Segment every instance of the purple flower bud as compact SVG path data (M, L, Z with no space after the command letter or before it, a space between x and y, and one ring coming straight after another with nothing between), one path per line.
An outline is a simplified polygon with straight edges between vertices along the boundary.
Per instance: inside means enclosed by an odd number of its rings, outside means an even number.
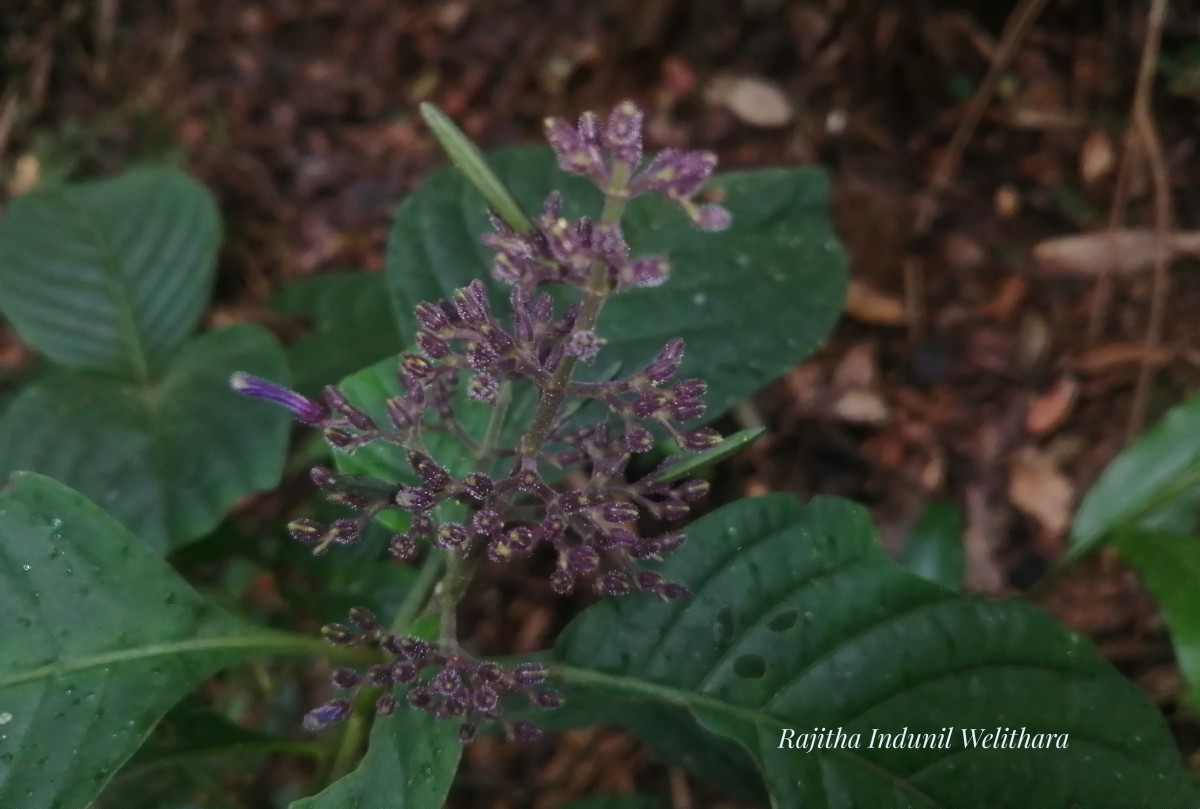
M489 477L480 473L470 473L463 481L469 495L477 500L481 501L487 498L491 494L494 489L494 483Z
M643 115L641 110L631 101L620 102L611 112L606 125L603 138L604 145L612 151L614 158L631 168L635 168L641 159L642 149L642 127Z
M702 416L706 411L706 406L700 402L689 400L675 402L671 405L670 410L671 417L677 421L684 422L693 420Z
M549 576L549 581L552 591L559 595L568 595L573 591L575 580L565 569L557 569Z
M690 450L697 451L710 448L720 443L722 438L718 432L709 428L702 428L680 434L678 440L682 447Z
M409 691L408 700L412 707L422 710L428 710L433 703L434 699L432 694L427 690L423 688L413 688Z
M561 494L558 499L558 504L564 514L574 514L591 504L591 498L588 494L578 491L568 491Z
M471 399L489 404L494 404L499 393L500 383L495 376L485 373L481 373L473 376L468 385L468 394Z
M394 426L401 430L405 430L412 426L415 420L411 408L411 404L402 397L396 396L387 398L385 405L389 419Z
M388 648L393 653L415 663L421 663L432 651L430 644L418 638L410 636L398 636Z
M408 462L429 489L438 490L446 486L451 479L448 473L427 455L418 451L409 451Z
M466 325L479 326L485 323L487 319L488 305L485 286L477 278L466 286L455 291L451 299L451 303L461 319Z
M652 382L661 383L671 378L678 372L685 350L685 343L683 339L676 338L669 341L657 354L653 363L647 367L645 374Z
M389 716L393 714L397 707L397 700L393 693L384 693L378 699L375 706L376 714L380 716Z
M331 644L336 646L347 647L357 645L361 640L360 635L348 627L340 624L330 624L322 627L321 632L324 639Z
M338 699L325 704L307 713L303 720L303 726L307 731L315 732L342 721L348 716L351 710L350 701Z
M368 632L379 628L379 623L377 618L372 611L364 607L352 607L348 613L351 622L364 631Z
M629 264L627 270L621 273L621 287L631 286L646 288L660 287L670 276L670 266L666 259L660 256L646 256L637 259Z
M458 733L458 737L461 743L465 744L469 744L475 741L478 736L478 728L476 724L472 722L464 722L459 726Z
M415 512L426 511L434 505L435 501L434 494L424 488L410 487L401 487L394 498L397 505L406 510Z
M609 527L600 535L603 541L604 547L623 548L631 548L636 546L639 540L636 534L627 529L618 527Z
M532 743L540 740L544 734L542 729L538 726L530 721L522 720L513 724L511 733L515 741L522 743Z
M565 702L565 698L560 692L552 690L537 691L532 700L535 707L544 710L549 710L561 708Z
M441 359L447 356L452 352L449 343L439 337L428 331L422 330L417 332L415 338L418 345L425 353L429 357L433 359Z
M418 537L428 536L433 533L434 527L433 518L428 514L422 513L413 515L409 531L411 536Z
M560 169L566 173L585 176L594 170L594 164L590 151L576 129L563 119L555 118L547 118L544 122L544 131L547 142L553 151Z
M346 397L340 390L333 386L326 386L323 390L323 396L329 408L338 411L351 406L349 401Z
M460 550L465 548L470 540L470 535L464 526L458 523L449 522L442 525L437 532L436 543L439 547L446 549Z
M536 663L520 663L513 668L512 672L516 682L521 685L526 686L538 685L545 681L548 674L548 670L544 664Z
M514 474L516 485L521 491L533 493L540 492L544 485L540 475L537 470L537 462L532 458L522 458L519 467Z
M235 372L230 379L231 387L240 394L252 398L270 401L288 408L300 422L312 425L320 423L325 418L325 409L319 404L289 389L243 372Z
M656 593L664 578L657 572L643 570L636 573L635 578L638 588Z
M357 521L343 518L334 520L329 529L327 535L333 543L340 545L349 545L356 544L362 539L360 526Z
M485 685L476 688L472 696L471 702L471 706L473 710L486 716L493 716L498 713L500 706L500 698L498 693L495 689Z
M655 509L656 515L661 519L668 521L673 521L681 519L689 513L690 509L683 501L672 498L658 505Z
M600 559L598 552L593 548L588 546L580 546L568 549L562 565L573 577L578 578L594 574L599 569Z
M428 378L433 371L433 367L429 360L416 354L404 354L401 366L404 372L416 380L424 380Z
M359 438L344 429L338 428L328 428L323 431L323 436L328 443L335 448L346 449L354 446L359 443Z
M391 537L389 541L389 553L394 557L401 560L411 560L416 554L418 549L417 544L412 538L405 534L398 534Z
M668 582L661 585L658 591L660 595L669 600L691 596L692 592L688 587L682 584L673 582Z
M323 490L330 491L334 489L334 474L332 470L327 467L321 466L316 466L310 469L309 476L312 483Z
M595 359L601 347L606 341L600 338L591 330L573 332L565 345L565 350L568 355L578 358L581 362L590 363Z
M717 204L707 204L697 207L690 217L699 229L708 232L716 232L723 231L729 228L732 222L732 218L729 210Z
M665 149L653 158L649 165L635 177L630 188L636 193L651 190L657 191L674 200L688 200L698 192L716 167L717 157L710 151L684 151L676 149Z
M500 514L494 510L487 507L476 512L472 519L471 527L474 532L479 535L489 536L498 532L503 528L503 521Z
M319 542L324 534L324 527L319 523L311 519L301 518L288 523L287 528L292 538L302 543L311 545Z
M382 664L370 666L366 673L366 679L369 684L377 686L388 685L392 684L392 665Z
M680 547L686 541L686 535L682 532L675 531L662 534L653 539L658 553L668 553Z
M626 447L629 452L638 453L646 452L653 448L654 444L653 436L649 431L642 427L635 425L631 425L626 431L624 438L624 442Z
M682 482L674 490L674 495L688 502L693 502L702 498L708 494L711 487L708 481L701 479L693 479Z
M452 695L456 693L463 684L461 674L457 669L450 667L446 667L436 675L430 683L430 689L438 694L447 695Z
M335 688L348 689L357 687L360 683L361 679L358 673L352 669L341 667L334 669L331 678L331 682Z
M392 664L392 670L391 675L394 682L398 684L409 685L416 682L419 672L417 668L413 663L406 661L397 661Z
M676 396L682 399L698 399L703 397L707 391L707 383L699 379L685 379L677 383L674 387L674 392Z
M422 302L417 305L414 311L414 315L424 328L432 332L436 333L446 328L449 324L445 313L437 303Z
M604 520L613 523L623 523L638 519L639 514L639 510L635 504L627 501L615 501L613 502L605 503L602 508L602 513Z
M633 583L627 574L621 571L609 570L596 581L595 587L601 594L609 596L622 595L633 591Z

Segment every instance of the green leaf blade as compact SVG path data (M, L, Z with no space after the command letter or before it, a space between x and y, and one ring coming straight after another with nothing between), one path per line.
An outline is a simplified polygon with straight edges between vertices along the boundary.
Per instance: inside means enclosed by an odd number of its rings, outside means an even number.
M437 720L424 712L402 708L391 716L377 719L371 731L368 751L358 768L317 795L291 804L290 809L429 809L443 805L457 771L463 745L458 739L458 724L453 721Z
M211 290L221 223L209 191L178 170L143 166L112 179L37 190L15 200L0 223L0 308L29 345L65 367L113 372L139 380L149 379L176 351L202 315Z
M0 728L0 805L36 809L84 809L116 770L140 745L161 716L188 691L218 669L262 652L309 650L314 645L237 621L204 601L159 558L91 502L58 483L37 475L17 474L0 493L0 710L7 720Z
M1098 658L1085 642L1030 605L968 599L915 576L886 558L861 507L821 497L805 507L784 496L767 496L728 506L693 526L688 544L665 564L663 574L693 586L695 597L665 605L643 598L613 599L590 609L567 629L556 648L559 675L568 683L593 690L592 699L632 699L686 707L707 729L738 741L761 766L776 806L1026 807L1030 805L1121 807L1130 805L1191 806L1197 801L1160 716L1138 691ZM964 728L993 729L998 726L1069 735L1068 750L966 749L957 734ZM784 727L802 733L825 727L863 735L857 748L807 751L778 749ZM869 748L871 731L929 733L956 728L950 749Z
M84 372L58 371L27 387L0 416L0 476L18 470L39 472L71 485L105 508L160 551L172 549L211 531L240 496L273 487L281 477L288 430L287 415L266 403L246 400L229 389L229 375L239 369L271 379L286 379L286 360L275 339L257 326L241 325L207 333L185 345L163 378L148 388Z

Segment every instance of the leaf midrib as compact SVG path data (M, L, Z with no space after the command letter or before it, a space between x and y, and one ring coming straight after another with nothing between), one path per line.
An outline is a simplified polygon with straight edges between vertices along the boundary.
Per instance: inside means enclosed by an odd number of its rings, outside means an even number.
M306 636L272 632L268 633L200 638L164 643L149 644L131 649L88 655L70 660L58 662L0 677L0 690L45 679L54 679L98 668L159 658L170 658L199 653L253 649L265 654L276 653L295 655L313 654L332 657L345 656L344 652L315 638Z

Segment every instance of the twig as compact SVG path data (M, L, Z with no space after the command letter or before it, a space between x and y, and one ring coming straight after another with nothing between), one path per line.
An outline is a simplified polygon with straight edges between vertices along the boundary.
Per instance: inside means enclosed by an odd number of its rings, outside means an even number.
M1169 288L1168 258L1166 241L1172 226L1173 213L1168 176L1161 143L1151 108L1152 87L1155 67L1158 57L1168 0L1153 0L1147 20L1147 28L1133 104L1132 123L1138 134L1146 155L1153 183L1156 245L1150 308L1144 342L1147 356L1154 352L1161 341L1166 300ZM1127 440L1132 441L1140 431L1145 418L1150 387L1154 377L1154 366L1144 358L1141 362L1127 432Z

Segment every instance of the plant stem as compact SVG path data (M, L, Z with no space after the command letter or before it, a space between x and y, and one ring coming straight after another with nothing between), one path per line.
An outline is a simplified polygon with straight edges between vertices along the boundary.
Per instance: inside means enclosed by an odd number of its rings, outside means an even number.
M326 777L326 783L333 783L351 772L357 762L374 717L373 702L377 697L378 688L361 690L356 698L350 715L345 722L338 746Z
M531 455L540 449L556 418L577 363L575 356L563 355L540 399L529 430L522 439L520 446L520 455ZM596 259L590 269L588 289L573 329L574 332L593 330L609 292L606 275L606 263L601 259ZM614 166L613 184L606 196L600 219L600 224L619 225L627 199L625 187L629 178L630 168L617 162Z
M401 634L406 633L428 603L432 592L442 573L446 561L445 554L432 548L423 564L417 579L408 593L391 626L392 633Z

